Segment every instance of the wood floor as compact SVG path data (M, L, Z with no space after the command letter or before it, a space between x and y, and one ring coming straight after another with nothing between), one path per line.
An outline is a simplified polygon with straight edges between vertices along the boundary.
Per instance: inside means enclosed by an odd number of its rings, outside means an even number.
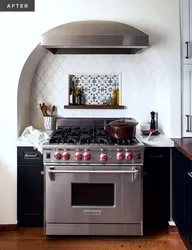
M0 232L0 250L121 250L174 250L185 250L186 248L182 242L180 237L177 235L168 234L166 230L161 230L145 233L145 236L139 237L63 237L48 237L43 234L43 228L23 228L16 232Z

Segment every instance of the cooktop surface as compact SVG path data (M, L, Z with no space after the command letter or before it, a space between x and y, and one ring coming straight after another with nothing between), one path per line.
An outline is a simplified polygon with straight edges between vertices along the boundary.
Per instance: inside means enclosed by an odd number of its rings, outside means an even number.
M134 138L130 140L121 140L112 138L108 136L107 130L106 130L102 127L71 127L59 126L52 134L49 143L52 144L77 144L81 145L85 144L95 144L116 145L137 145L139 141L135 138Z

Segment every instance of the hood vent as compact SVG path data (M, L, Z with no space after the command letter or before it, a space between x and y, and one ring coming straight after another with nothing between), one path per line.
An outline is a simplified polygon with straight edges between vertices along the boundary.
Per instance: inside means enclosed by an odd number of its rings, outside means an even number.
M54 54L133 54L137 53L141 51L149 46L149 39L148 35L133 27L120 22L106 21L79 21L65 24L52 29L42 35L42 40L41 45L50 51Z

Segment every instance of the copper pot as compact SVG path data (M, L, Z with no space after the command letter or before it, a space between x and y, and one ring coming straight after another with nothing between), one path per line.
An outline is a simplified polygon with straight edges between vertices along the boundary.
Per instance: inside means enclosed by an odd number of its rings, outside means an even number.
M136 129L136 125L138 124L135 120L127 119L122 119L120 120L116 120L111 122L107 125L108 135L113 138L118 139L125 140L129 139L130 140L134 138L135 137Z

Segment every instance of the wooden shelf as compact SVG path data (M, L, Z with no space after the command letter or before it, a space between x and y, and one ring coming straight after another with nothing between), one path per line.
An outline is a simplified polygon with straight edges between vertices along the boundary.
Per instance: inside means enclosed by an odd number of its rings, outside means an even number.
M126 107L122 105L115 106L113 105L64 105L64 109L123 109Z

